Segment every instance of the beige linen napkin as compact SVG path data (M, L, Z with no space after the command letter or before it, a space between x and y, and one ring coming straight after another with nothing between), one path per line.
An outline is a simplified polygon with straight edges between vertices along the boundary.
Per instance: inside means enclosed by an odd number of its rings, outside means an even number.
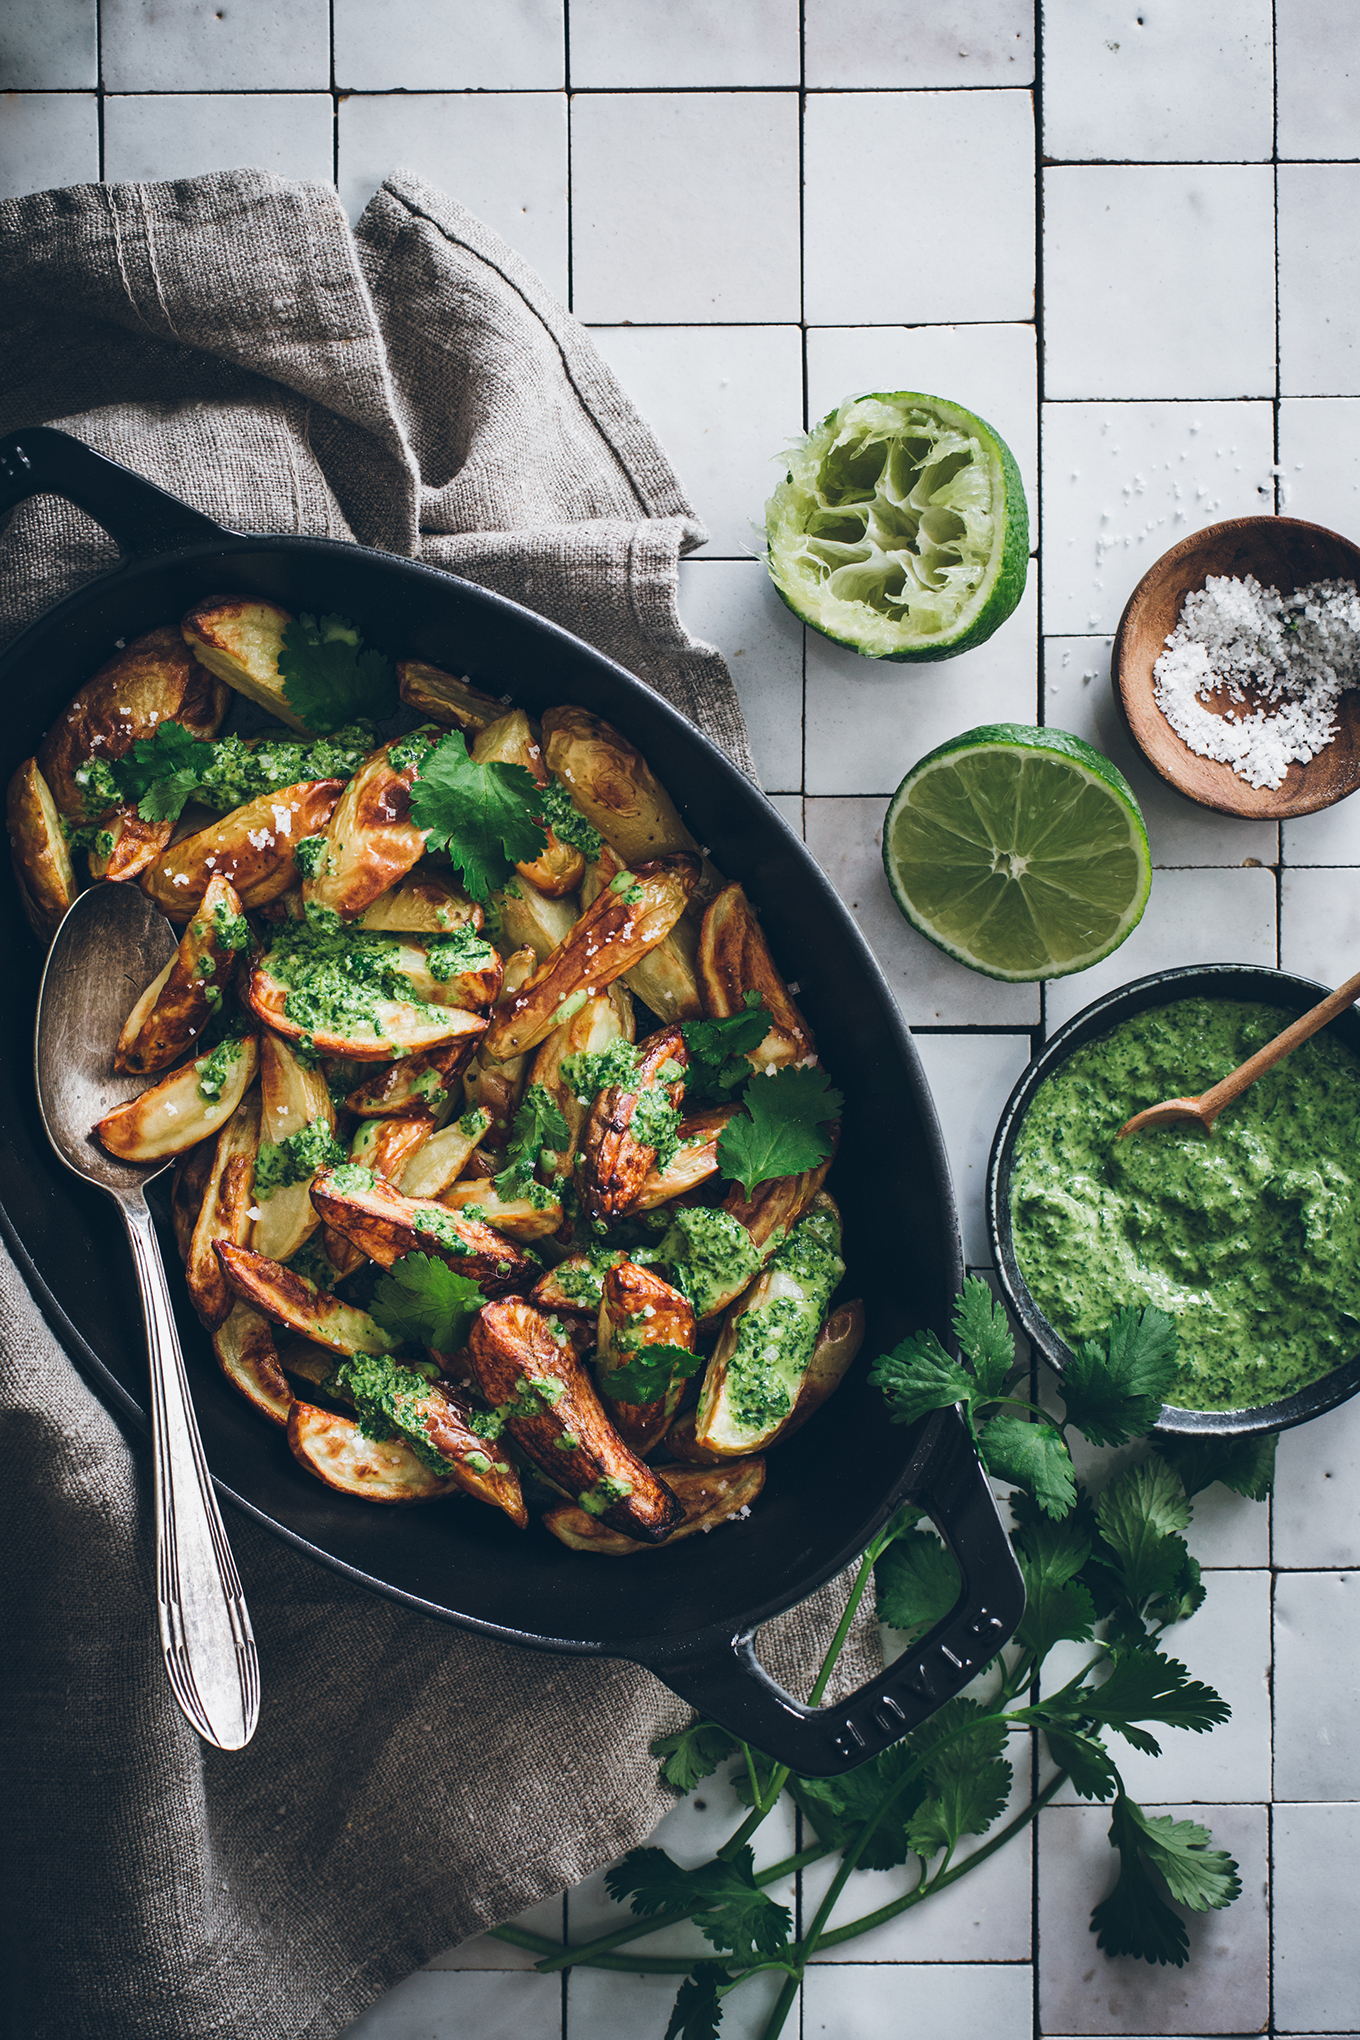
M4 1540L4 2032L39 2040L326 2040L430 1954L564 1887L644 1837L670 1803L646 1746L688 1712L649 1675L622 1664L513 1651L369 1596L232 1513L227 1521L259 1640L264 1701L256 1740L237 1756L203 1749L177 1711L161 1671L155 1627L147 1445L105 1411L52 1338L7 1257L0 1258L0 1518ZM587 638L662 692L750 771L745 729L722 658L688 637L676 614L677 559L704 537L664 456L580 328L506 246L452 201L404 176L389 180L352 233L332 191L242 170L166 185L85 186L0 206L0 429L53 422L237 529L327 535L425 559L514 597ZM113 543L71 505L39 498L19 508L0 537L0 642L114 559ZM770 1626L761 1653L777 1678L803 1689L843 1601L842 1585ZM862 1624L844 1662L847 1686L875 1670L873 1632Z

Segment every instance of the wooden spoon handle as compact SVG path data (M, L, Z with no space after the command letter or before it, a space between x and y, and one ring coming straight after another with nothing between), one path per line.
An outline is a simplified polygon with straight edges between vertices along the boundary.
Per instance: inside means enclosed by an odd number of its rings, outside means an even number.
M1360 973L1357 973L1321 1002L1302 1016L1219 1083L1201 1095L1199 1102L1201 1114L1212 1119L1244 1092L1255 1080L1360 998Z

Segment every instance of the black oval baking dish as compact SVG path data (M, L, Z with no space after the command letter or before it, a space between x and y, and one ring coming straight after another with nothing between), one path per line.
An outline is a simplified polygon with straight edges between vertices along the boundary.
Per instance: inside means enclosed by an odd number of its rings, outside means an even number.
M1010 1193L1011 1165L1020 1126L1040 1084L1078 1047L1102 1037L1121 1021L1181 998L1204 996L1265 1002L1299 1015L1316 1005L1330 988L1282 971L1237 963L1185 967L1149 975L1105 995L1066 1023L1022 1074L998 1122L987 1171L987 1219L996 1270L1003 1292L1029 1338L1059 1374L1072 1356L1069 1347L1035 1304L1018 1266L1013 1245ZM1293 1395L1268 1404L1217 1412L1164 1407L1156 1429L1165 1434L1230 1438L1286 1429L1310 1421L1360 1392L1359 1355ZM1360 1011L1352 1007L1330 1025L1347 1047L1360 1054Z
M283 1538L362 1584L443 1620L531 1647L636 1660L738 1734L804 1774L835 1774L885 1747L955 1693L1012 1632L1025 1605L1018 1570L962 1418L949 1410L908 1429L892 1425L868 1374L871 1357L925 1325L947 1339L962 1267L948 1163L923 1072L890 988L832 885L759 789L659 695L589 646L517 604L423 564L331 540L234 534L61 432L35 427L0 440L0 513L44 491L71 499L115 536L124 558L37 621L0 659L6 775L35 750L47 725L113 649L223 589L356 619L370 645L451 669L535 712L572 699L618 725L653 763L693 832L723 870L743 881L847 1101L832 1186L846 1218L849 1293L866 1299L866 1348L824 1412L770 1459L767 1486L751 1519L633 1560L589 1559L476 1506L384 1511L343 1498L310 1479L219 1373L164 1234L190 1381L209 1463L222 1494ZM147 1370L132 1271L116 1214L57 1162L38 1121L30 1051L40 956L8 884L0 886L0 926L9 972L0 1061L0 1129L9 1157L0 1227L65 1348L115 1408L142 1423ZM841 1571L908 1497L930 1511L958 1558L966 1585L958 1607L890 1669L838 1706L809 1710L773 1685L753 1657L752 1632Z

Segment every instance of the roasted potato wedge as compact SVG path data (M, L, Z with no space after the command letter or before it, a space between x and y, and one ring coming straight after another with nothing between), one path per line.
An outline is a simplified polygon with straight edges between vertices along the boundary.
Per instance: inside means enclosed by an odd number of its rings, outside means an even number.
M345 786L341 779L302 781L246 803L197 835L183 839L154 860L142 878L142 888L173 921L186 921L195 913L215 873L230 879L246 909L257 909L282 896L299 882L293 852L300 839L322 832Z
M444 727L477 732L503 716L506 706L499 700L476 690L466 681L421 660L398 661L397 672L400 698L422 716Z
M713 1528L745 1513L763 1488L766 1470L763 1458L753 1457L710 1467L691 1466L665 1467L665 1480L682 1506L682 1520L667 1540L667 1544ZM572 1550L621 1557L658 1548L653 1544L639 1542L605 1526L599 1519L565 1502L547 1511L542 1519L547 1530Z
M590 1253L572 1253L541 1277L530 1292L530 1301L546 1312L587 1318L593 1330L596 1326L603 1293L603 1281L608 1269L625 1259L621 1251L597 1249Z
M581 916L565 939L493 1021L487 1037L486 1054L499 1059L521 1054L537 1046L589 998L604 990L660 941L678 921L699 874L697 860L684 855L662 858L621 875Z
M27 916L39 940L50 941L79 889L55 800L34 759L28 759L17 768L9 783L7 795L7 823L15 878Z
M278 666L285 629L292 620L288 612L271 603L242 596L228 595L207 598L189 610L180 623L183 640L196 661L235 690L270 711L291 729L305 735L312 734L287 700Z
M772 1023L766 1037L749 1056L754 1069L765 1072L816 1055L814 1038L775 965L762 931L741 885L731 883L720 892L705 911L699 943L699 965L705 1008L711 1018L726 1018L743 1010L746 993L758 992Z
M93 819L100 811L75 775L93 758L117 762L139 737L152 737L159 722L176 721L200 739L216 735L229 701L229 691L191 657L174 625L152 630L117 652L80 689L48 731L36 760L60 813L75 821Z
M373 1022L355 1023L346 1034L308 1028L287 1015L288 987L272 975L267 955L257 960L249 980L248 1001L265 1026L294 1041L308 1033L318 1052L325 1056L339 1056L358 1061L391 1061L395 1057L418 1054L484 1035L487 1024L484 1016L452 1007L431 1008L416 1002L378 1000Z
M214 1163L218 1135L202 1141L178 1157L172 1170L171 1222L177 1248L182 1262L187 1261L191 1243Z
M647 1542L662 1542L679 1523L682 1508L666 1484L625 1445L609 1423L565 1330L554 1327L551 1319L520 1298L488 1303L473 1323L468 1350L476 1384L491 1408L504 1412L506 1424L517 1445L560 1488L575 1494L586 1514L598 1514L614 1528Z
M470 930L471 939L460 945L475 961L469 967L441 976L439 970L448 966L442 963L437 939L426 946L405 942L400 953L399 967L410 980L416 997L429 1005L459 1007L467 1010L484 1012L496 1002L503 987L504 966L500 953Z
M389 1180L397 1180L403 1195L414 1198L437 1198L460 1176L489 1126L488 1115L477 1108L471 1108L458 1120L431 1133L426 1141L412 1152L400 1177L389 1174Z
M826 1320L818 1334L812 1357L808 1364L793 1412L772 1436L770 1443L782 1441L798 1430L838 1387L857 1355L863 1342L865 1327L863 1300L855 1299L839 1306Z
M520 765L542 786L549 777L540 746L526 713L513 708L478 733L468 749L476 763L511 763ZM550 898L560 898L578 889L585 869L585 857L579 849L560 840L551 827L547 826L547 844L538 857L530 862L520 862L516 867L521 877Z
M135 808L127 805L106 818L104 832L87 855L91 879L120 883L141 877L172 841L175 826L169 821L145 821Z
M509 1141L514 1115L524 1093L529 1065L522 1055L499 1061L489 1057L482 1042L464 1071L464 1092L470 1106L486 1113L489 1122L484 1138L489 1148L504 1148ZM514 951L505 961L503 982L496 1004L504 1009L533 974L536 965L533 951L526 948Z
M596 1384L613 1426L633 1450L644 1455L665 1433L680 1403L685 1376L674 1374L660 1396L642 1403L615 1394L612 1382L646 1348L666 1345L692 1352L695 1328L694 1310L680 1292L648 1270L624 1258L605 1274L597 1327Z
M288 1444L299 1464L329 1487L354 1498L391 1504L408 1504L438 1499L462 1491L463 1482L453 1477L441 1477L430 1470L402 1438L375 1441L365 1437L356 1421L343 1415L294 1400L288 1416Z
M222 1239L215 1248L225 1280L232 1292L256 1311L300 1337L343 1357L358 1353L389 1353L393 1340L369 1314L326 1291L306 1277L246 1247Z
M547 768L563 781L583 814L628 867L679 852L697 852L697 846L666 792L641 754L615 727L570 703L548 709L541 719Z
M440 1257L461 1274L473 1280L486 1295L495 1296L527 1288L539 1273L538 1263L476 1216L455 1212L435 1201L408 1198L383 1183L346 1188L343 1174L337 1183L336 1172L322 1171L313 1185L312 1198L324 1221L360 1246L368 1257L385 1268L412 1250Z
M539 963L546 960L570 932L578 916L578 910L569 898L552 898L525 880L513 877L505 887L491 896L500 918L504 941L514 949L529 948Z
M703 1016L704 1010L697 974L698 929L692 904L658 944L622 977L625 984L663 1023L671 1025ZM625 867L614 851L605 845L599 858L588 867L581 888L582 907L588 907Z
M199 1083L210 1061L206 1056L180 1067L135 1099L117 1107L93 1129L103 1145L122 1160L146 1162L179 1154L221 1129L231 1117L256 1073L259 1056L258 1036L250 1036L233 1043L223 1043L213 1056L228 1050L222 1059L227 1068L217 1095L205 1096Z
M279 1363L271 1325L243 1302L234 1302L225 1320L213 1330L212 1341L217 1362L232 1385L266 1418L284 1429L295 1398Z
M400 1185L408 1161L427 1145L436 1124L432 1116L427 1113L361 1120L350 1145L350 1161L369 1170L377 1179ZM366 1259L360 1247L329 1227L324 1231L323 1244L327 1258L339 1279L353 1272Z
M439 1199L448 1209L473 1214L512 1239L525 1244L548 1237L560 1229L563 1221L563 1206L555 1199L540 1207L526 1198L504 1199L496 1190L491 1179L454 1181Z
M335 1110L323 1072L300 1062L288 1042L267 1028L261 1040L261 1143L276 1148L316 1124L334 1136ZM265 1164L283 1165L285 1177L294 1173L292 1156L269 1155L263 1145L253 1188L259 1214L251 1241L256 1251L274 1260L285 1261L308 1240L321 1222L310 1200L311 1173L292 1181L268 1182Z
M834 1201L821 1192L807 1215L776 1250L762 1274L730 1312L706 1372L693 1434L698 1446L723 1458L734 1458L764 1447L782 1430L795 1411L831 1295L845 1271L839 1252L842 1225Z
M469 898L453 880L428 865L421 865L366 907L358 922L361 928L383 932L437 935L450 933L466 925L480 931L486 921L483 908Z
M414 755L403 770L394 769L390 758L392 743L375 750L346 785L323 832L325 847L313 871L303 879L303 906L322 906L347 921L355 920L411 872L424 855L426 832L416 827L411 818L411 788L420 759ZM414 748L409 738L398 740L408 751Z
M834 1153L810 1170L794 1177L772 1179L756 1186L749 1199L739 1184L734 1184L722 1204L747 1230L757 1248L762 1250L781 1239L808 1209L820 1191L834 1158ZM839 1125L832 1129L833 1143L839 1140Z
M462 1071L475 1050L479 1037L475 1033L421 1054L407 1056L380 1066L366 1065L372 1073L344 1096L345 1109L364 1118L379 1118L421 1111L434 1114L451 1099Z
M601 1052L618 1038L634 1039L635 1021L631 996L621 983L615 983L604 993L591 998L567 1021L555 1028L534 1054L528 1082L546 1090L566 1121L571 1136L566 1147L559 1151L555 1172L563 1180L571 1176L590 1109L563 1077L561 1067L566 1058L580 1054Z
M261 1105L259 1089L252 1087L217 1137L199 1211L185 1255L186 1284L199 1317L210 1330L222 1325L233 1308L234 1298L214 1249L217 1240L245 1246L251 1239L255 1163L260 1133Z
M656 1161L658 1149L635 1130L647 1108L661 1100L674 1109L683 1095L688 1052L679 1027L653 1034L643 1043L634 1078L627 1084L608 1085L595 1097L581 1140L576 1172L578 1192L586 1215L592 1222L615 1220L631 1210Z
M680 1121L678 1152L664 1170L650 1169L629 1209L634 1213L650 1210L688 1194L718 1173L717 1144L722 1132L737 1108L733 1106L720 1106L706 1109Z
M185 929L175 956L142 995L131 1012L118 1039L114 1068L139 1075L164 1069L189 1050L207 1026L237 965L237 933L244 934L239 897L227 878L215 873L210 881L199 909Z

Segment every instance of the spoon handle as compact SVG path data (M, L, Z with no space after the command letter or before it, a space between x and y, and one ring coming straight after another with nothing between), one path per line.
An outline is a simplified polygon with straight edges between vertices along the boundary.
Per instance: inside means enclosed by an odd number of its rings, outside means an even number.
M242 1748L251 1739L259 1714L259 1676L255 1643L241 1585L219 1513L193 1411L161 1253L141 1191L120 1202L134 1256L147 1331L152 1397L158 1612L166 1670L177 1702L203 1740L227 1751Z
M1198 1101L1200 1112L1211 1119L1243 1093L1256 1079L1360 998L1360 976L1359 972L1307 1012L1219 1083L1202 1094Z

